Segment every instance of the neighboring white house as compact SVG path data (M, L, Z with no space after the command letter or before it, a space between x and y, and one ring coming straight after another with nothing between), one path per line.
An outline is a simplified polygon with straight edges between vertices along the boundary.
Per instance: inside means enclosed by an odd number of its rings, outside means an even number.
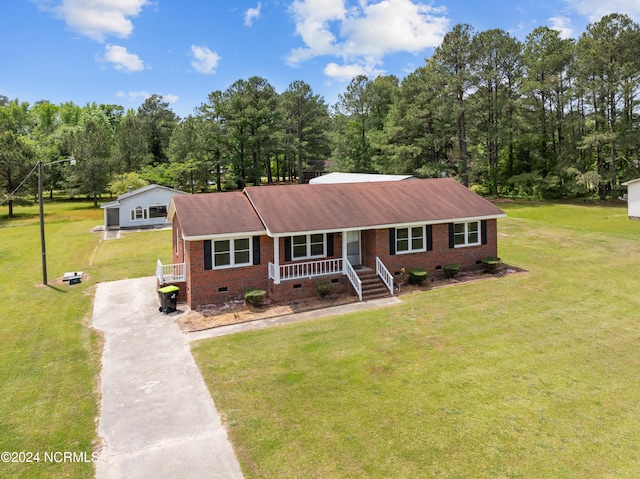
M104 204L100 207L104 209L104 229L131 228L160 225L166 224L168 207L173 196L189 194L184 192L163 186L153 184L118 196L117 201Z
M411 175L396 175L374 174L353 173L335 172L313 178L308 182L311 184L325 184L348 183L374 182L389 181L397 181L415 178Z
M628 214L629 218L634 219L640 219L640 178L632 180L621 184L628 187L627 194Z

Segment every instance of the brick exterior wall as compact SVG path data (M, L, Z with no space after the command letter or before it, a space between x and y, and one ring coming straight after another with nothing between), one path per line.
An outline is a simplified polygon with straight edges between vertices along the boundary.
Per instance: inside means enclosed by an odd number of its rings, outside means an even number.
M459 263L462 269L473 269L478 265L482 258L489 256L497 256L497 220L487 220L487 244L474 246L455 248L449 248L449 224L437 224L432 226L432 232L433 250L419 253L400 254L390 255L389 234L388 229L370 230L363 232L364 241L363 250L368 266L375 267L375 257L378 256L393 276L402 268L421 267L425 269L433 276L443 274L442 267L447 264Z
M353 291L346 276L340 274L335 275L328 275L320 276L309 279L301 279L281 281L280 285L276 285L273 281L269 281L268 294L271 299L277 302L288 302L311 297L317 296L316 284L321 281L332 281L334 285L333 293L340 294L350 290Z
M231 299L242 298L248 289L253 288L267 290L270 298L279 302L290 301L316 295L315 284L322 280L337 280L334 292L353 291L345 275L328 275L309 279L283 280L278 286L268 279L268 263L273 262L274 240L267 236L260 236L260 264L253 266L208 270L204 266L204 241L185 241L184 256L182 252L180 235L178 235L178 249L176 253L176 227L181 232L178 218L174 217L173 251L175 263L187 262L186 301L194 308L207 304L218 304ZM460 248L449 248L449 224L438 224L432 226L433 251L404 254L390 254L389 229L364 230L361 235L362 264L375 269L376 256L380 258L393 276L402 268L419 267L426 268L431 276L441 275L444 264L459 263L462 269L475 268L483 257L490 256L497 256L497 220L487 220L487 244ZM322 259L338 258L342 257L342 233L333 233L333 256ZM285 239L280 237L279 244L280 265L297 263L293 261L285 261Z

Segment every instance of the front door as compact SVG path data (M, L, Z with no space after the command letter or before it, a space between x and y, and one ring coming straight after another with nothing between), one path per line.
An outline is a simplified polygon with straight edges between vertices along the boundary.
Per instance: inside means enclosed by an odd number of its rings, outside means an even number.
M360 232L361 231L347 231L346 234L347 255L347 259L352 266L356 266L361 264Z

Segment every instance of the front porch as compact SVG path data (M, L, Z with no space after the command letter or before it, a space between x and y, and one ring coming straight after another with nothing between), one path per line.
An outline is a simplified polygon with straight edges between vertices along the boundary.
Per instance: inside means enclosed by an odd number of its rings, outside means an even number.
M271 262L268 265L269 279L275 287L284 283L299 281L295 286L302 289L303 285L300 281L319 279L323 277L331 278L334 283L341 276L345 276L358 297L360 301L382 296L394 295L393 277L378 257L376 257L376 268L372 268L360 265L355 266L346 258L336 258L279 265Z
M186 263L171 264L163 265L158 258L156 268L156 276L159 285L164 285L185 282L186 280Z

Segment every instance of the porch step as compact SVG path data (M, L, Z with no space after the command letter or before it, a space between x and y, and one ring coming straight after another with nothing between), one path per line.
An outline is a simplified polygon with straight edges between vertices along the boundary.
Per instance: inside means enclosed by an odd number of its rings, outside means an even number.
M362 283L362 299L367 300L390 296L389 290L380 277L376 274L375 270L368 269L364 270L355 270Z

